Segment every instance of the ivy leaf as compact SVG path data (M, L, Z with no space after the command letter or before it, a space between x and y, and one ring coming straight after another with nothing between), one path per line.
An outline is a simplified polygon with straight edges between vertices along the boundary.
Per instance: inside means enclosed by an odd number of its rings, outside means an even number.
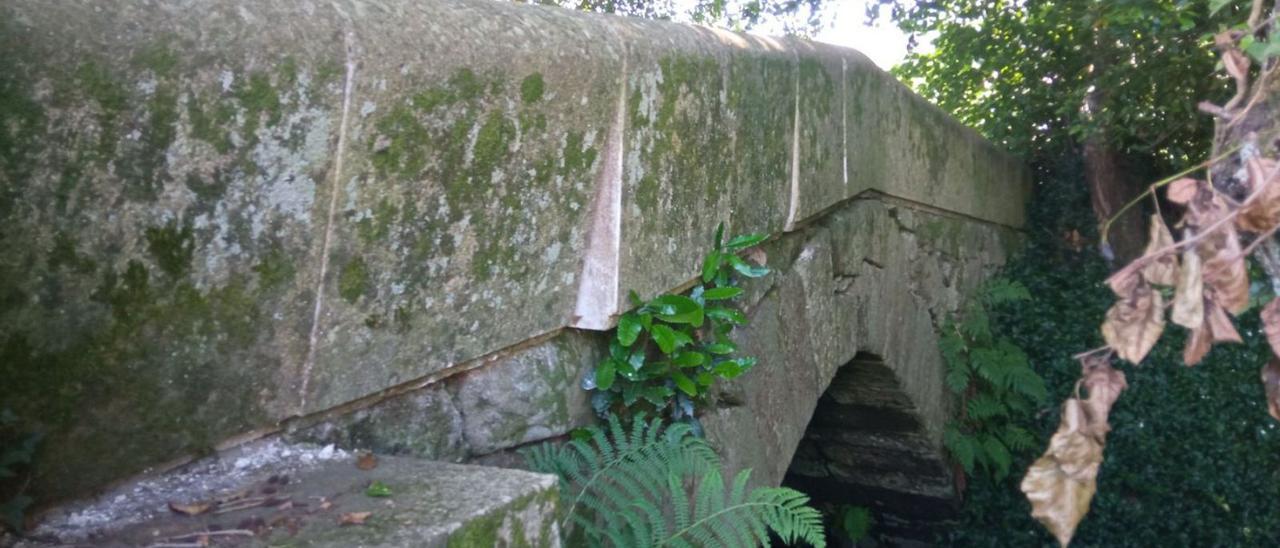
M723 239L724 223L720 222L717 226L714 237L714 251L720 251L723 247L722 243Z
M713 250L706 255L703 262L701 276L703 283L709 283L714 279L719 272L719 268L722 262L721 252Z
M686 351L678 353L672 360L672 364L683 368L699 366L706 362L706 355L700 352L692 351Z
M725 246L729 252L736 251L757 245L767 239L768 235L766 234L754 233L756 234L748 234L740 235L731 239Z
M659 347L664 354L670 354L676 349L676 338L675 331L663 324L654 324L651 329L650 333L654 341Z
M727 322L737 325L745 325L747 322L746 316L741 311L734 309L719 307L710 307L705 310L705 315L716 320Z
M601 390L608 390L613 386L615 378L616 372L617 361L611 358L602 362L597 368L595 374L595 382L597 387Z
M687 297L679 295L664 295L653 300L649 304L657 313L659 319L672 323L678 323L689 324L699 328L704 323L704 308L695 301Z
M708 353L719 355L724 355L731 354L737 350L736 344L729 342L718 342L706 346L705 349Z
M628 291L628 298L631 303L633 307L640 307L644 305L644 302L634 290Z
M696 385L693 380L681 372L675 371L672 375L672 379L678 388L687 395L692 397L698 395L698 390Z
M728 255L727 257L732 268L741 275L750 278L759 278L770 273L770 269L766 267L751 265L736 255Z
M620 344L625 347L629 347L637 341L638 336L642 329L642 325L636 315L631 313L627 313L619 317L617 332L617 339Z
M1233 0L1209 0L1210 12L1210 16L1214 15L1233 2Z
M731 299L740 295L743 293L743 289L739 287L720 287L711 289L705 291L703 295L704 298L709 301L716 300L722 300Z

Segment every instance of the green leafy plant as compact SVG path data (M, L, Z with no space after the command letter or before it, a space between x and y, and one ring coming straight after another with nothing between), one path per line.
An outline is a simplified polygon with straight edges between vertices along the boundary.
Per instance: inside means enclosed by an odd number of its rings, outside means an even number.
M670 294L643 301L632 291L629 296L634 309L619 316L616 334L610 341L609 356L584 378L583 388L596 391L591 404L601 417L628 412L642 405L675 420L694 421L694 403L704 398L717 379L733 379L753 367L757 359L750 357L734 357L739 347L728 337L733 328L748 323L745 315L730 303L744 292L738 283L739 277L758 278L771 272L767 267L750 263L737 254L767 239L765 234L746 234L724 241L722 223L715 233L713 249L704 257L699 282L685 295Z
M1044 380L1031 368L1024 352L1007 337L992 335L990 308L1031 299L1028 290L1019 283L1006 280L993 280L979 296L968 303L959 318L949 319L944 325L940 346L947 369L946 382L949 389L960 397L959 415L945 428L944 439L947 448L969 475L979 466L1000 481L1009 474L1014 453L1027 451L1034 448L1036 441L1026 427L1036 406L1048 399Z
M567 512L565 527L570 538L579 535L589 546L641 547L682 546L769 546L771 532L787 543L803 540L819 548L825 547L821 513L808 505L808 497L790 488L760 488L747 492L750 469L737 474L728 490L722 478L719 459L706 441L694 435L691 426L679 422L665 427L659 417L648 421L640 415L626 428L617 416L610 416L607 428L589 427L563 445L543 444L522 452L533 470L559 475Z
M0 410L0 443L4 443L0 451L0 489L0 496L8 495L8 499L0 503L0 521L6 526L16 531L22 529L24 512L33 501L31 497L23 493L20 487L15 488L12 493L8 493L10 486L19 479L19 473L21 469L31 464L41 437L40 433L21 433L10 435L18 418L8 409Z

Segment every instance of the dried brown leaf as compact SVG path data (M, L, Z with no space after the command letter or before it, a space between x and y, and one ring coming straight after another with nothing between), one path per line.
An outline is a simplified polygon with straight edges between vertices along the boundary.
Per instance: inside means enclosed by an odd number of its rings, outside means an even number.
M1258 193L1241 210L1235 221L1238 229L1260 234L1268 231L1280 223L1280 184L1276 184L1267 176L1275 169L1275 161L1254 156L1245 162L1250 193Z
M366 521L373 513L369 512L353 512L343 513L340 518L339 524L344 526L347 525L364 525Z
M1186 204L1192 200L1196 195L1199 185L1199 180L1188 178L1182 178L1170 183L1166 191L1166 196L1169 201L1178 204Z
M1108 311L1101 329L1107 344L1116 351L1120 357L1136 364L1144 358L1157 341L1164 328L1163 300L1159 292L1152 290L1150 286L1144 283L1137 283L1126 297L1122 297Z
M1260 311L1260 316L1264 326L1264 330L1266 334L1267 340L1275 356L1280 356L1280 298L1274 298Z
M1234 315L1244 311L1248 306L1248 292L1249 286L1246 259L1241 250L1238 235L1232 226L1224 226L1219 229L1225 236L1218 241L1219 247L1212 249L1212 255L1204 260L1202 278L1209 290L1206 297ZM1207 246L1201 246L1202 253L1211 248Z
M208 512L214 506L212 502L203 501L184 504L171 501L168 504L169 509L176 513L190 516L199 515Z
M1167 286L1174 286L1177 282L1178 264L1176 255L1172 253L1167 253L1156 257L1143 268L1142 273L1144 278L1152 283ZM1159 251L1175 245L1172 236L1168 228L1159 214L1152 214L1150 219L1149 242L1144 252L1144 256L1152 256Z
M1184 364L1188 366L1193 366L1199 363L1212 347L1212 335L1208 326L1203 325L1192 330L1192 332L1188 337L1186 346L1183 353Z
M1269 413L1275 420L1280 420L1280 359L1273 356L1262 369L1261 374L1261 379L1266 391Z
M1203 282L1201 275L1201 263L1198 253L1194 248L1184 251L1173 303L1171 317L1173 322L1189 329L1197 329L1203 324L1204 316Z
M1239 343L1243 342L1241 337L1228 316L1216 303L1209 301L1205 305L1206 310L1205 321L1211 335L1213 343L1224 342L1230 342Z
M1091 500L1096 490L1096 478L1102 459L1102 441L1086 431L1089 421L1081 401L1073 398L1064 404L1060 426L1051 439L1048 449L1028 470L1021 483L1020 487L1032 505L1032 516L1042 523L1064 547L1069 543L1077 526L1088 511Z
M1106 358L1088 360L1085 364L1085 371L1082 385L1088 392L1088 397L1083 403L1089 423L1086 431L1103 440L1110 429L1108 421L1110 410L1122 391L1128 387L1124 373L1112 367Z
M1227 49L1222 51L1221 59L1228 74L1237 79L1247 78L1249 68L1251 63L1247 57L1238 50L1234 49Z
M378 460L374 454L370 452L363 452L359 454L356 463L356 467L361 470L367 471L376 468L378 464Z

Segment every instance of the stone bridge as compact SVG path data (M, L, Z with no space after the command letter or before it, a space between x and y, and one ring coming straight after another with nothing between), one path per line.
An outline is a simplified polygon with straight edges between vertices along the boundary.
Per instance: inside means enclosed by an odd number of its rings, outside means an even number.
M90 494L129 476L166 469L261 438L308 440L442 461L507 463L509 449L558 436L593 419L579 378L595 364L629 289L647 297L689 286L719 221L732 233L770 232L763 249L775 274L746 286L750 326L734 335L760 365L717 391L701 420L730 467L752 467L760 484L794 483L823 497L863 501L893 513L955 497L939 439L950 406L935 338L937 326L1018 245L1030 175L1023 166L915 95L856 51L787 38L765 38L689 26L482 0L191 1L187 2L10 0L0 7L0 350L0 405L44 438L26 491L45 504Z

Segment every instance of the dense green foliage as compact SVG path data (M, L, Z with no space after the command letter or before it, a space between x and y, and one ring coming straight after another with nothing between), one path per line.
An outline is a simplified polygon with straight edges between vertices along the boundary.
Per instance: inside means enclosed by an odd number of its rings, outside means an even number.
M715 233L712 250L703 259L700 281L685 295L661 295L645 302L632 291L630 297L634 309L620 316L615 336L611 338L609 355L583 379L583 388L596 391L591 403L601 417L617 414L627 415L639 408L678 420L695 421L694 405L703 399L717 380L735 378L755 366L756 358L734 356L739 347L728 337L733 327L747 323L746 315L728 304L744 292L738 285L738 277L758 278L769 274L769 268L750 264L736 254L763 241L766 235L750 234L736 237L724 242L722 223Z
M7 500L0 500L0 525L17 530L22 529L24 512L34 499L23 492L20 485L8 485L20 481L22 471L31 464L41 437L38 433L20 432L12 431L18 422L16 416L8 409L0 409L0 488L0 493L12 493Z
M803 32L817 28L821 23L820 8L826 0L592 0L516 0L562 6L587 11L657 19L686 18L695 22L738 30L750 28L767 21L781 26L791 32Z
M609 419L608 428L592 427L564 445L544 444L523 452L533 470L559 475L569 520L578 528L569 539L583 539L588 545L643 548L665 546L768 546L771 532L787 543L803 540L818 548L825 546L821 514L807 505L808 497L789 488L760 488L748 491L749 469L737 474L727 492L717 457L706 441L693 435L690 426L678 423L665 428L660 418L647 421L639 416L628 429L615 415Z
M918 92L991 139L1029 157L1052 157L1075 148L1087 134L1103 128L1111 145L1133 157L1158 164L1146 167L1161 172L1201 158L1207 147L1213 120L1195 110L1201 99L1220 103L1232 94L1229 80L1213 71L1216 58L1206 36L1241 20L1245 2L1233 2L1212 15L1208 2L1189 0L1031 0L1024 2L976 0L913 2L878 0L892 6L893 20L913 37L932 36L932 51L915 53L893 71ZM1083 108L1092 91L1097 102L1092 110Z
M1280 539L1280 428L1268 415L1258 370L1269 354L1255 314L1245 313L1238 322L1247 344L1215 347L1203 363L1191 368L1181 365L1182 330L1169 330L1141 367L1125 366L1129 386L1112 410L1106 451L1091 512L1079 527L1073 546L1263 546ZM994 307L991 330L1022 348L1034 368L1045 378L1051 403L1071 395L1080 373L1080 364L1070 357L1074 351L1096 347L1103 343L1098 326L1115 297L1103 284L1108 269L1094 253L1073 251L1060 237L1074 229L1096 239L1085 190L1079 181L1079 163L1070 160L1042 169L1038 192L1029 212L1035 223L1028 231L1030 241L1024 254L1008 266L1005 276L1026 286L1033 299ZM967 546L1056 546L1047 532L1029 516L1030 507L1018 489L1018 473L1003 481L971 481L961 523L944 540L945 544ZM1030 426L1041 446L1060 421L1056 402L1042 405ZM1015 457L1014 470L1024 470L1034 456Z
M949 389L959 396L960 403L957 415L947 426L943 438L950 453L962 466L967 474L972 474L979 467L999 480L1008 477L1014 454L1026 454L1039 445L1026 428L1037 406L1045 404L1047 393L1043 380L1031 367L1024 352L1007 337L992 334L989 313L993 307L1012 306L1030 299L1029 293L1020 283L996 279L967 305L960 314L944 323L940 340L941 353L947 366L946 382Z

